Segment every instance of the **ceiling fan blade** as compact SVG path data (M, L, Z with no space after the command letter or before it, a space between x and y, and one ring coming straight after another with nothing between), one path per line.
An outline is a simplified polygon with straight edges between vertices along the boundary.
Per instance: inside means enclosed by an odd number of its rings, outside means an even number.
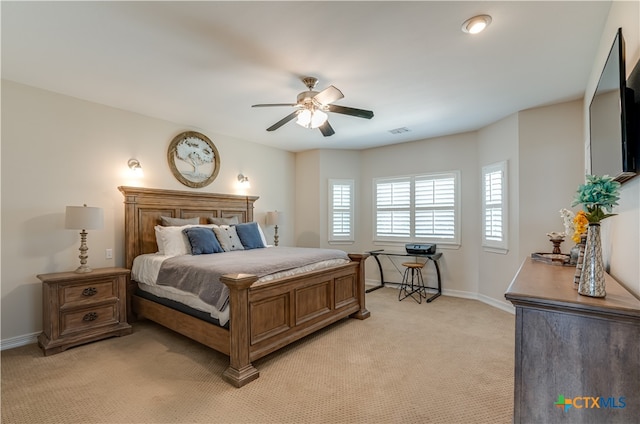
M348 115L367 119L371 119L374 115L372 111L341 106L337 105L329 105L328 108L329 111L332 112Z
M267 128L267 131L273 131L279 128L290 121L294 119L298 115L299 111L300 110L296 110L271 126L271 127Z
M343 98L344 96L340 90L335 87L331 85L314 96L313 100L324 106Z
M330 124L328 120L326 122L319 127L318 127L322 134L326 137L333 135L335 132Z
M265 107L284 106L297 106L297 103L273 103L269 104L259 104L253 105L250 107Z

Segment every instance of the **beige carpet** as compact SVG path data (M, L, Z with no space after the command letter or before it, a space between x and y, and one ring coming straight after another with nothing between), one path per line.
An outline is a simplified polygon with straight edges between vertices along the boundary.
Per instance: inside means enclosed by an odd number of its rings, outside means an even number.
M227 364L227 357L150 322L135 323L133 335L105 340L67 350L46 358L35 344L2 352L2 423L383 423L511 423L513 410L514 316L476 301L442 296L430 304L418 304L409 298L398 303L396 289L386 288L367 294L367 306L373 316L365 321L347 319L254 363L261 373L259 379L237 390L219 378Z

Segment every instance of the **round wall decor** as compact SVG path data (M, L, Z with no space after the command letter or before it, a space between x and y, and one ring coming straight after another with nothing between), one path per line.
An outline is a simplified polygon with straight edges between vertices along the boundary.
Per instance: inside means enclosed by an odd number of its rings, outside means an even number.
M170 169L178 181L189 187L196 188L204 187L213 182L219 172L220 162L219 154L215 146L208 137L198 132L188 131L180 134L175 137L170 144L167 153L167 157Z

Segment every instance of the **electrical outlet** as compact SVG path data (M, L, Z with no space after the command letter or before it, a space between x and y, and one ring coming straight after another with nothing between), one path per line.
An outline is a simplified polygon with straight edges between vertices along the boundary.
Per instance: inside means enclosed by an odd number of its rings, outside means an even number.
M113 250L111 249L106 249L106 256L105 254L106 259L112 259L113 257Z

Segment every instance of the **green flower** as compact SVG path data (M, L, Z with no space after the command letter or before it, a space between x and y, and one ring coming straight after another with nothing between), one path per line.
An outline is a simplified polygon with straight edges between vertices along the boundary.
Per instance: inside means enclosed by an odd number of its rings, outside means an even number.
M618 205L620 183L614 180L607 175L601 177L592 175L586 175L586 183L579 186L572 206L582 204L586 213L589 223L598 223L605 218L616 215L611 213L614 206Z

